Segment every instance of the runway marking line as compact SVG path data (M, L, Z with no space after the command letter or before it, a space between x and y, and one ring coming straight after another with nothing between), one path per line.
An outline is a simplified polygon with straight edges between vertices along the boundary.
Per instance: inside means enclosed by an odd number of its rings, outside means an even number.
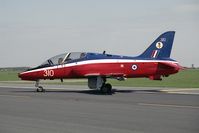
M23 96L11 95L4 95L0 94L0 97L9 97L22 98L31 98L28 96Z
M185 94L188 95L186 94L195 95L199 95L199 91L198 93L194 92L188 92L178 91L174 91L172 92L168 92L166 93L175 94Z
M199 90L199 88L186 88L178 89L180 88L177 88L173 89L164 89L160 91L173 92L184 91L188 91Z
M73 90L90 90L88 88L84 88L83 86L83 88L71 89L66 88L62 87L58 88L54 87L56 88L48 88L45 90L70 90L68 91ZM35 87L26 86L22 87L20 86L16 87L12 86L0 86L0 87L5 88L18 89L35 89L36 91Z
M145 106L150 106L163 107L167 107L180 108L188 108L195 109L199 109L199 106L183 105L179 105L171 104L166 104L152 103L138 103L138 105Z
M199 95L199 88L186 88L178 89L180 88L176 88L172 89L164 89L159 91L164 92L172 94L188 94L195 95Z
M31 89L35 87L25 86L0 86L2 88L11 88L15 89L20 88L27 89L25 88Z

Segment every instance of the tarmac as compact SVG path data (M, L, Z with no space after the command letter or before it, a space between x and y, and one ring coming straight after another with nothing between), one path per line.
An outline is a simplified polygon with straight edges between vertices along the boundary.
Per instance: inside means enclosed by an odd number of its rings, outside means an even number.
M35 92L34 85L26 84L4 84L0 83L0 132L3 133L108 133L169 133L199 133L199 97L198 88L187 89L165 88L154 88L120 87L114 87L112 95L103 95L94 90L90 90L85 86L72 86L50 85L43 86L47 89L45 93L41 93Z

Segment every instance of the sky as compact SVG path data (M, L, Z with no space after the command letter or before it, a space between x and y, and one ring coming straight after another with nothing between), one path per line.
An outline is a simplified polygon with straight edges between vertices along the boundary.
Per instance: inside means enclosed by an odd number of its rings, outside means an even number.
M176 60L183 66L191 66L192 63L197 67L199 67L199 43L197 39L199 39L199 0L133 0L0 0L0 67L15 67L26 66L33 67L39 65L49 58L62 53L82 51L89 52L103 52L105 49L107 53L114 54L134 56L141 54L159 35L166 31L176 31L171 57L171 58Z

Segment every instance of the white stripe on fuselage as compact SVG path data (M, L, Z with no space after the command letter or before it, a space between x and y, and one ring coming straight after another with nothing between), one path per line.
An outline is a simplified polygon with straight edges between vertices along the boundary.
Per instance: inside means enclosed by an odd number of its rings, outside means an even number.
M76 66L82 65L93 64L108 63L130 63L151 62L151 63L158 62L171 63L175 64L179 62L167 60L140 60L124 59L98 59L96 60L88 60L75 62L61 65L57 65L55 66L42 68L28 71L24 72L21 73L23 74L31 72L35 72L43 70L53 69L62 68Z

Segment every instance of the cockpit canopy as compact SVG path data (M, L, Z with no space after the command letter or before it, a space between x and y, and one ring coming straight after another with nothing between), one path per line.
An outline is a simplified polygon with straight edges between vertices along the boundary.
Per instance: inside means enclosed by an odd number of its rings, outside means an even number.
M100 59L114 59L123 58L124 56L115 55L105 54L105 53L104 51L101 55L101 53L94 53L78 52L73 52L69 53L64 53L53 57L45 61L45 62L38 66L37 67L28 69L28 70L26 71L31 70L42 68L54 66L58 65L62 65L64 64L76 62L85 60ZM127 56L126 58L128 58Z
M82 52L72 52L70 53L66 53L58 55L55 56L49 59L43 63L39 66L37 68L49 67L50 66L59 65L68 63L72 61L84 58L86 55L86 53Z
M86 53L78 52L73 52L69 53L66 53L55 56L49 59L40 65L46 65L46 64L50 65L54 65L65 64L72 60L80 59L81 58L85 57Z

